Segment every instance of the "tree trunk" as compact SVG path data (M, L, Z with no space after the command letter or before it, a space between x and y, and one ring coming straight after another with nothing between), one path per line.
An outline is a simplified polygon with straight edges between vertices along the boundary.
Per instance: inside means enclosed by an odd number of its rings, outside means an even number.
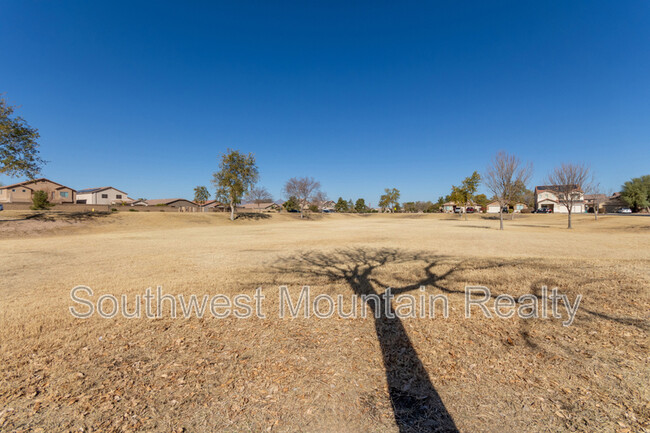
M230 205L231 211L230 220L233 221L234 221L234 212L235 208L234 203L231 202Z
M569 208L568 215L568 229L572 229L571 215L571 211Z
M304 217L303 213L304 211L304 204L301 200L300 205L300 216L302 220Z
M514 208L513 207L513 211L511 215L511 220L514 220L515 214Z
M595 219L597 222L598 218L598 206L595 206L594 209Z
M501 206L500 213L500 230L504 230L503 219L503 210Z

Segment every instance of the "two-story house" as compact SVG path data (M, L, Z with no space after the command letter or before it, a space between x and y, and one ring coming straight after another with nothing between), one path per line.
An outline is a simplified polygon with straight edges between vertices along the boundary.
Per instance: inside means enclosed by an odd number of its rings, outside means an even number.
M76 202L80 204L103 204L108 205L112 204L131 203L133 200L128 197L126 193L115 188L111 187L100 187L98 188L89 188L77 191L77 198Z
M0 187L0 203L32 203L32 196L35 191L44 191L47 193L49 202L54 204L75 203L76 194L76 190L57 183L44 178L41 178Z
M535 209L549 209L555 213L568 213L567 207L559 200L561 192L564 188L550 185L552 186L535 186ZM572 213L584 213L585 211L584 193L577 187L573 187L571 192L574 196L572 211Z

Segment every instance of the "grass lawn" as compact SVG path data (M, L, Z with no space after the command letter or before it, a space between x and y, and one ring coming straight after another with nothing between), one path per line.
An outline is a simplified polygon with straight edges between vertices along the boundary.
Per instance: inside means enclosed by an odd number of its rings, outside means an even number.
M498 231L498 220L471 214L467 222L452 215L326 215L305 220L285 214L228 221L225 214L200 214L123 212L106 215L36 214L4 211L0 215L0 431L267 431L408 432L412 431L511 432L535 431L634 432L650 430L650 376L648 342L650 299L650 218L635 216L574 216L574 229L566 230L566 215L521 215ZM92 288L94 302L103 294L126 295L132 311L135 297L160 285L170 295L254 294L257 287L263 288L265 318L171 318L169 303L164 318L73 318L70 290L79 284ZM305 285L313 294L341 295L343 310L352 309L353 295L379 293L390 287L398 293L446 295L450 316L395 319L382 313L380 318L278 318L280 285L296 298ZM557 288L572 301L583 295L572 326L562 326L563 319L486 318L477 308L470 319L464 318L465 285L486 285L494 294L540 295L542 286ZM385 311L384 302L370 306Z

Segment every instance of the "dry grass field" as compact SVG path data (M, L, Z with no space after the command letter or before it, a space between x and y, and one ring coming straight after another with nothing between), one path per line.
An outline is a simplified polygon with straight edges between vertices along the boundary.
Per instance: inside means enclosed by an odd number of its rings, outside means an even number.
M128 432L133 431L188 432L220 431L271 432L407 432L430 431L491 432L650 432L650 377L648 341L650 301L650 218L634 216L574 217L574 230L566 230L566 217L559 215L521 215L499 232L498 221L471 214L467 222L448 215L329 215L302 221L290 214L228 221L223 214L125 213L95 216L4 212L0 216L0 431ZM160 286L169 294L250 294L262 286L266 318L159 318L73 318L69 291L79 284L92 288L95 302L101 294L126 295L133 311L135 295ZM279 287L285 285L295 297L306 284L313 294L343 295L343 310L350 310L353 294L381 293L388 287L399 293L439 294L449 297L449 317L392 319L385 313L378 318L278 318ZM540 294L541 286L556 287L572 301L583 295L573 326L562 326L563 319L487 318L476 310L470 319L464 319L464 286L484 285L494 294Z

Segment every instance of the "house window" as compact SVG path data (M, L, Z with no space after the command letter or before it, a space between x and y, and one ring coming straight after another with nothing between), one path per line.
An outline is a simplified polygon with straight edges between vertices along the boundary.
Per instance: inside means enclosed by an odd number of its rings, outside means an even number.
M68 198L69 194L68 192L62 192L64 191L60 192L60 196L63 198Z
M16 190L14 189L12 189L12 192L16 192Z
M116 195L117 200L118 199L122 199L122 195L121 194L117 194L119 195Z
M108 194L103 194L102 193L101 198L106 199L108 198Z
M23 193L27 191L25 190L24 188L22 191Z

